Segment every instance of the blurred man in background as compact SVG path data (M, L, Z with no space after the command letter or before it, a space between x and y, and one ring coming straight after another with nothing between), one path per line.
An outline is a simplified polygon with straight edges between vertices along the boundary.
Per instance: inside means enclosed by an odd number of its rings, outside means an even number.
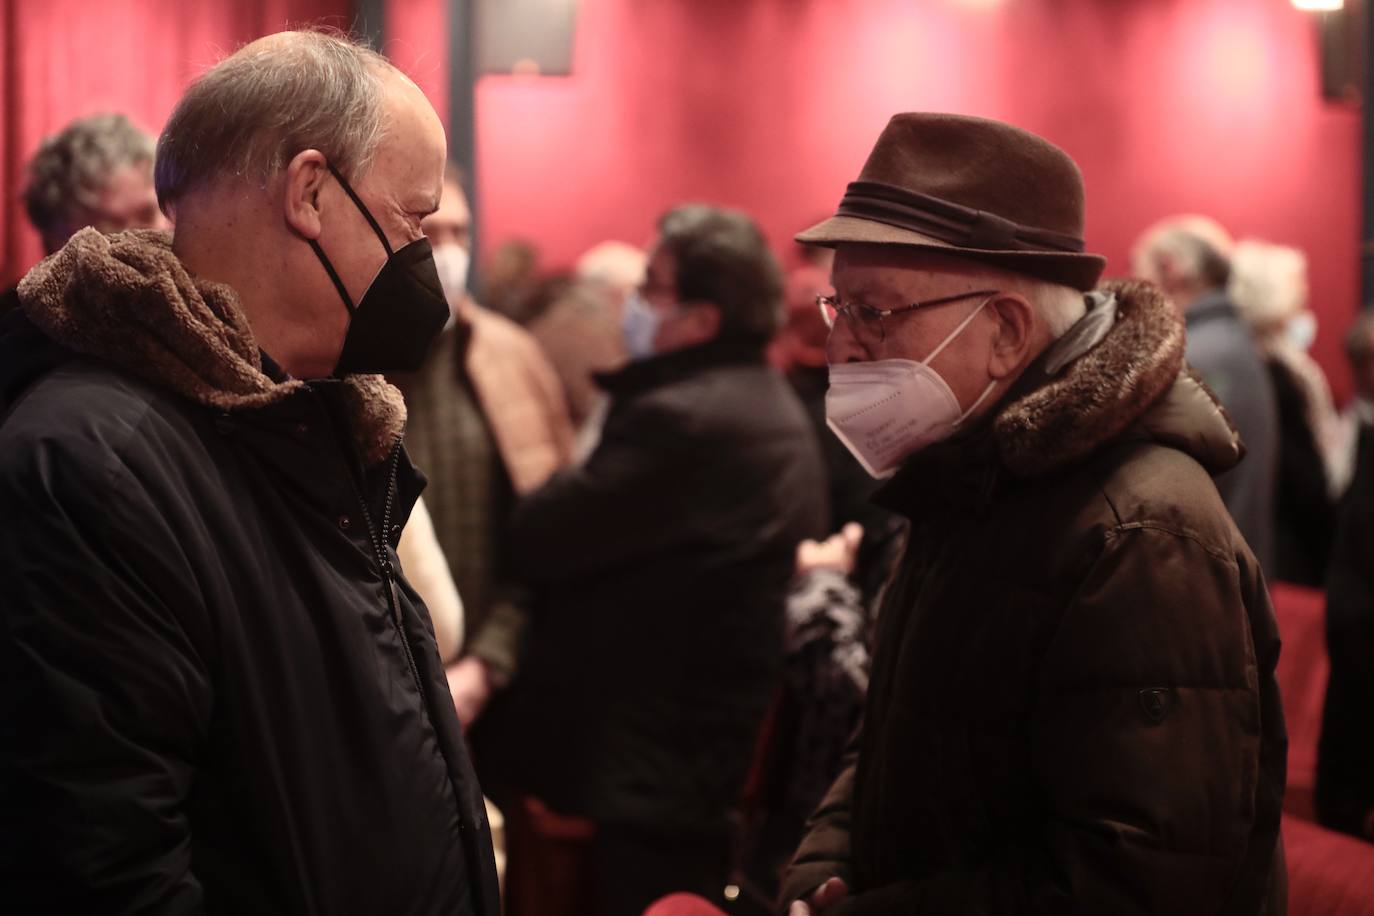
M597 426L604 415L605 394L596 384L594 376L621 367L627 358L620 328L623 302L643 281L646 258L644 251L622 242L608 241L593 247L578 260L573 277L561 279L549 293L547 307L539 310L528 326L545 351L564 385L573 422L580 434L590 425ZM587 436L594 444L595 428Z
M561 472L520 504L512 521L511 559L537 594L528 655L513 689L478 737L480 755L500 760L512 790L534 795L554 811L594 820L593 861L597 914L638 914L653 900L671 891L692 891L719 901L730 861L730 812L739 799L760 723L778 682L785 594L800 541L823 534L826 518L823 468L813 432L787 383L763 361L764 348L777 328L782 281L764 239L747 215L695 204L665 214L641 290L625 304L624 330L630 365L600 380L612 399L600 442L584 463Z
M408 405L407 449L430 482L424 502L463 602L466 639L462 655L448 666L448 680L460 719L468 727L477 719L493 692L511 681L517 666L527 617L522 592L511 580L501 538L516 499L539 486L571 457L572 433L564 396L554 373L534 339L512 321L477 304L467 292L471 218L458 167L449 164L439 208L420 224L430 241L450 311L448 324L420 372L396 377Z
M1267 575L1274 575L1277 470L1279 451L1279 423L1275 393L1249 329L1226 292L1231 272L1230 260L1231 240L1223 227L1202 216L1180 216L1161 221L1141 236L1132 252L1133 273L1157 285L1184 317L1187 331L1186 361L1218 396L1245 443L1245 457L1235 469L1217 478L1217 486L1227 507Z
M46 138L28 164L23 198L28 218L41 237L47 255L59 250L76 231L89 225L106 234L133 228L166 229L170 225L158 206L153 181L154 139L138 128L122 113L103 113L74 120L56 135ZM0 315L17 304L14 288L0 294Z
M1316 317L1308 308L1307 259L1300 250L1256 240L1243 240L1234 247L1228 293L1251 332L1275 394L1278 433L1274 533L1274 568L1268 571L1270 578L1322 589L1325 584L1337 519L1335 499L1329 471L1339 434L1339 423L1326 375L1308 353L1316 334Z
M534 242L527 239L517 238L505 241L495 247L482 265L481 280L478 296L488 309L523 325L530 319L531 298L539 284L543 273L539 248Z

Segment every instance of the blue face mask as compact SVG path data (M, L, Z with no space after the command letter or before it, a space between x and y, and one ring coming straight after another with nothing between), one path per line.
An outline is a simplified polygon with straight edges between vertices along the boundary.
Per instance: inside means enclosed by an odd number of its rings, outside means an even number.
M627 298L624 304L621 325L622 336L631 360L636 361L647 359L655 355L654 341L665 316L662 312L649 304L638 291L634 291Z

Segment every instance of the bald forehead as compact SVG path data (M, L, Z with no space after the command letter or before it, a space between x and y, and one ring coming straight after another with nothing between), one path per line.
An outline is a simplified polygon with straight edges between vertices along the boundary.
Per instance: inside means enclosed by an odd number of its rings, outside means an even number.
M445 133L440 119L425 95L409 78L392 67L386 67L379 75L385 94L384 112L388 131L395 131L398 139L422 141L431 147L437 148L442 160L446 142Z
M442 194L446 156L446 139L442 124L428 100L415 84L397 70L388 67L379 74L385 91L383 134L373 169L378 178L391 184L407 196L406 206L416 212L427 213L437 209Z

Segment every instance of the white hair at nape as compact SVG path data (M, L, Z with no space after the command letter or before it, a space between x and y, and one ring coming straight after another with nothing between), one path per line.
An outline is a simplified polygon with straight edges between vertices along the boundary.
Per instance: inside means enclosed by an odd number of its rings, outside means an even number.
M969 261L971 278L976 279L979 285L996 286L1000 291L1019 295L1030 303L1045 324L1052 338L1058 339L1086 314L1087 305L1084 293L1078 289L1029 275L975 262Z
M1287 321L1305 308L1307 300L1307 260L1303 252L1295 248L1247 238L1237 243L1232 254L1228 292L1241 314L1257 334L1268 334L1284 326Z
M230 176L264 187L300 151L317 148L344 176L357 177L367 170L385 131L383 74L395 68L378 53L337 31L321 28L276 34L247 44L197 78L177 104L158 141L154 181L160 206L167 212L189 191Z
M1086 314L1087 305L1084 293L1078 289L1036 278L1018 278L1012 284L1020 288L1015 290L1025 297L1037 310L1047 327L1051 336L1057 340Z

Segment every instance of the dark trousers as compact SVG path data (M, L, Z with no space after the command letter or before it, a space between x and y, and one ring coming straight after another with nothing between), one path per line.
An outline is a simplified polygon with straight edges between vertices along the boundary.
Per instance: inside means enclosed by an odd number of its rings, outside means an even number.
M594 841L592 854L598 916L640 916L651 903L668 894L682 892L697 894L718 906L723 906L723 892L729 872L730 842L728 834L665 833L632 826L599 824Z

